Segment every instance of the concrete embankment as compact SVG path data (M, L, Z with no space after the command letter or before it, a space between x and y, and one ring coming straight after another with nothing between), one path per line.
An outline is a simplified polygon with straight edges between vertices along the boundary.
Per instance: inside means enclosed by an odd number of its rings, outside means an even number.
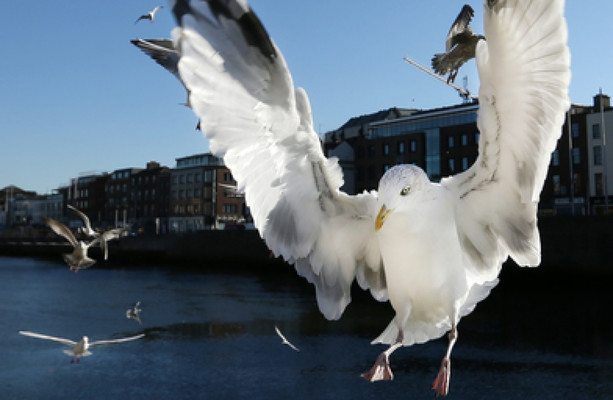
M109 259L115 264L175 264L191 265L195 267L219 264L237 263L244 264L281 263L280 259L274 259L257 231L246 231L205 231L187 234L125 237L120 240L110 242ZM613 218L595 217L557 217L539 219L542 247L542 262L539 273L561 272L597 275L613 275ZM6 238L0 240L0 255L55 257L71 249L59 238L41 240ZM99 248L94 248L91 252L92 257L100 259ZM98 267L103 267L106 263L100 263Z

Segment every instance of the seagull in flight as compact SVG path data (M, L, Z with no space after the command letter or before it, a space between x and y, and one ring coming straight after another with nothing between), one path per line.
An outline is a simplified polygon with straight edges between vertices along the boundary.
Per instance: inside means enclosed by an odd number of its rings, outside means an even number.
M133 307L127 310L126 311L126 318L135 320L140 324L142 325L139 314L143 310L139 308L141 302L139 300Z
M81 241L76 239L72 232L68 227L56 220L51 218L43 217L43 221L57 234L65 238L74 248L72 253L63 254L64 261L70 266L70 270L76 272L80 269L86 269L94 265L96 261L88 256L88 248L96 244L100 241L99 237L89 242Z
M397 165L382 175L377 189L352 196L340 190L343 180L338 160L326 158L314 126L307 91L295 87L288 66L258 17L244 0L171 0L172 12L179 26L172 31L175 49L179 52L178 73L189 94L189 101L214 154L223 158L251 210L255 226L272 252L294 266L298 274L314 285L319 309L327 319L339 319L351 299L351 286L355 281L378 301L389 301L396 314L374 343L390 345L363 376L370 381L393 378L388 358L396 349L437 339L448 333L448 345L432 388L438 396L449 392L452 350L458 338L458 324L497 284L502 265L509 257L521 266L537 266L540 262L540 240L537 225L537 203L569 103L570 60L563 0L483 0L485 40L477 41L475 53L480 80L478 126L480 133L477 159L470 169L433 183L422 169L413 165Z
M432 66L435 72L441 75L450 74L446 83L453 83L460 67L467 61L475 57L476 46L479 41L486 38L482 35L474 34L469 24L474 14L474 10L468 5L464 5L449 31L446 40L446 49L445 53L436 53L432 59Z
M285 345L289 346L292 349L296 351L300 351L299 349L286 339L286 338L281 332L277 326L274 326L274 328L277 334L282 340L282 344Z
M147 19L151 21L149 22L153 22L155 17L155 15L158 11L160 9L164 7L162 6L157 6L151 11L146 14L141 15L135 22L135 24L139 22L140 20L144 20Z
M77 342L72 340L46 335L28 331L19 331L19 334L26 336L58 342L73 348L64 350L64 353L72 357L71 363L75 362L79 363L81 357L88 356L92 354L89 350L90 348L100 346L111 345L139 339L146 335L142 334L119 339L105 340L90 342L88 336L83 336L81 340Z
M89 217L84 213L82 211L71 205L67 205L67 207L74 211L81 218L83 222L84 226L77 229L78 233L79 233L87 237L99 237L100 233L93 229L91 225Z
M105 231L99 236L99 241L101 249L103 253L104 260L108 260L108 241L118 239L126 235L129 229L128 227L123 227L119 228L116 228Z

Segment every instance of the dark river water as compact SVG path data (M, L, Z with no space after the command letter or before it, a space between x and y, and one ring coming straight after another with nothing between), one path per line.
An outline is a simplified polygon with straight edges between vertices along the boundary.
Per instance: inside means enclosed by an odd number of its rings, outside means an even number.
M317 310L312 287L295 275L291 267L263 267L239 272L237 267L217 265L212 272L156 267L115 267L110 263L74 274L60 261L0 257L0 335L4 343L0 352L0 399L397 399L433 399L430 388L447 345L444 339L397 350L390 360L396 377L393 381L368 383L358 376L368 370L383 347L369 344L385 327L393 315L388 304L375 302L357 289L355 298L340 321L326 321ZM609 282L598 279L548 279L546 274L516 269L512 277L503 277L500 285L459 326L459 338L452 356L452 375L449 399L613 399L613 296ZM72 365L62 344L18 335L19 329L79 340L84 334L94 341L144 333L145 339L92 349L93 354ZM140 299L143 326L125 317L125 310ZM283 345L274 330L276 324L299 349L298 353Z

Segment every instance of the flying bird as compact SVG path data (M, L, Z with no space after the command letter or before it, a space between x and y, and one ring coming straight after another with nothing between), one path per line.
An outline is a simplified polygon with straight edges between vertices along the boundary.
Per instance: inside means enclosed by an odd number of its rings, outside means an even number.
M277 326L274 327L274 328L277 334L282 340L282 344L285 345L289 346L292 349L296 351L300 351L299 349L290 342L287 339L281 332Z
M142 324L139 314L143 310L139 308L141 302L139 300L133 307L127 310L126 311L126 318L136 320L139 324L143 325Z
M474 10L468 5L464 5L450 29L445 42L446 48L445 53L436 53L432 59L432 66L435 72L441 75L450 74L446 83L453 83L460 67L467 61L475 57L475 51L477 43L486 38L482 35L474 34L469 24L474 14Z
M71 205L67 205L67 207L74 211L81 218L83 222L84 226L77 228L77 232L87 237L99 237L100 233L93 229L91 225L89 217L84 213L75 207Z
M103 253L104 260L108 260L108 241L118 239L126 235L128 231L129 227L122 227L120 228L116 228L105 231L100 235L98 239L99 239L100 247Z
M396 315L375 342L389 345L364 377L369 380L392 379L388 358L396 349L438 338L448 332L448 347L432 387L438 395L448 394L451 368L450 354L457 339L458 323L495 287L503 262L510 257L521 266L537 266L540 262L540 240L536 222L537 203L569 103L570 62L563 0L484 0L484 40L478 40L475 53L480 79L478 127L480 131L478 159L468 170L435 183L416 165L399 165L388 170L379 181L378 190L351 196L339 190L344 180L337 159L327 159L315 130L306 91L295 87L282 54L245 0L175 0L172 9L179 26L173 30L174 47L179 52L178 73L190 96L190 103L214 154L223 158L251 210L255 226L270 249L296 267L297 272L314 285L319 309L327 319L339 319L351 299L350 292L354 280L377 300L390 302Z
M88 336L83 336L79 342L67 339L45 335L28 331L19 331L19 334L31 337L47 340L58 342L73 348L64 350L64 353L72 357L71 363L76 361L78 364L81 358L92 354L89 350L90 348L99 346L112 345L138 339L146 336L143 334L118 339L106 340L90 342Z
M88 248L96 244L100 241L99 237L89 242L77 240L70 229L66 226L58 221L51 218L43 217L43 221L57 234L65 238L73 247L73 252L69 253L63 254L64 261L70 266L70 270L76 272L80 269L85 269L90 267L95 264L96 261L88 256Z
M135 24L141 20L145 20L146 19L150 20L150 22L153 22L155 17L155 15L158 11L160 9L164 7L162 6L157 6L151 11L146 14L141 15L135 22Z

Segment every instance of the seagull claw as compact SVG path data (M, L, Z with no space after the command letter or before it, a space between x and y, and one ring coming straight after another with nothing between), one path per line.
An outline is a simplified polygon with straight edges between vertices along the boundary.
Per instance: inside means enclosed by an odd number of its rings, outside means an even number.
M449 393L450 374L451 370L450 359L448 358L444 358L441 364L440 369L433 383L432 388L435 392L436 396L445 396Z
M391 369L389 365L389 360L387 352L382 352L378 357L371 369L368 372L361 374L361 377L371 382L383 380L393 380L393 374Z

